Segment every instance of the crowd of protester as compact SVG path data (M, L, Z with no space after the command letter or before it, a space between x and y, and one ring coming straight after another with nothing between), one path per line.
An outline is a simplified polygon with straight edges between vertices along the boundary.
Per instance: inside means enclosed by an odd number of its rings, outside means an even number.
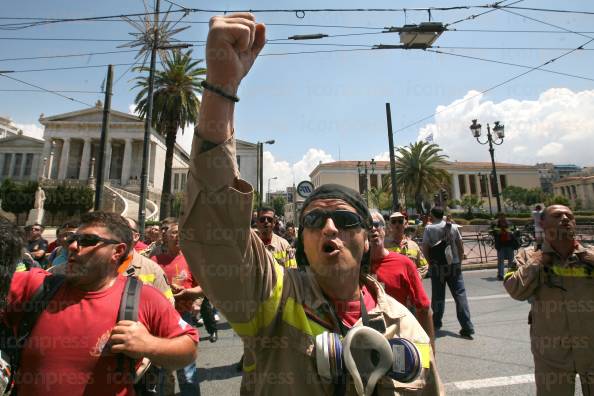
M432 208L424 224L421 246L408 236L406 213L396 212L385 215L370 210L361 195L348 187L330 184L319 186L305 200L296 224L284 222L270 206L252 211L253 189L240 178L236 164L233 118L237 90L265 43L265 27L247 12L212 18L206 47L207 79L194 139L184 214L180 219L167 218L140 231L136 220L103 211L89 212L58 227L52 244L43 238L44 226L36 223L22 230L0 216L1 324L0 385L15 388L19 395L64 394L73 396L94 395L172 394L176 385L182 395L200 395L197 361L199 315L212 343L217 341L217 308L244 342L244 354L237 367L243 372L240 394L357 395L445 394L435 357L435 333L442 328L446 284L454 299L461 337L473 341L475 332L462 275L464 249L459 227L448 218L441 207ZM514 259L508 248L510 225L502 214L494 226L501 252L498 272L511 298L531 301L531 337L537 395L572 395L578 373L584 394L594 394L594 339L591 310L579 310L594 301L592 282L594 251L575 241L575 219L569 207L553 205L538 213L542 245L521 250ZM429 300L421 280L429 275L433 297ZM503 259L508 259L508 271L504 274Z

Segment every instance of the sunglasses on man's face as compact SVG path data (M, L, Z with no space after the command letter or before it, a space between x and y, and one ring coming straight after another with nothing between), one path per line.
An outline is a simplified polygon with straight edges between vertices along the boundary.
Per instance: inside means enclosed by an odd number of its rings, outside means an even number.
M320 229L324 227L328 218L331 218L336 227L342 229L349 229L363 226L364 221L360 215L354 212L345 210L327 211L316 209L304 215L302 222L303 226L307 228Z
M380 221L374 221L370 224L372 224L372 227L377 228L382 228L384 227L384 223Z
M264 223L268 222L272 223L274 222L274 218L267 216L262 216L258 218L258 220L260 223Z
M88 247L97 245L98 243L111 244L118 244L123 242L116 240L103 238L97 235L93 234L82 234L74 233L65 240L68 245L76 241L79 246L84 247Z
M395 218L390 220L391 224L404 224L404 218L400 217L401 218Z

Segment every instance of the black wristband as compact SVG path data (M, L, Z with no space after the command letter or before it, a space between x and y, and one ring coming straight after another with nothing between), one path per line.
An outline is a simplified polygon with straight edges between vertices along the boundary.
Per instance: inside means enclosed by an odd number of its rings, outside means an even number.
M205 80L201 81L201 86L205 89L215 93L227 99L236 103L240 100L236 95L229 94L219 87L211 84L209 83Z

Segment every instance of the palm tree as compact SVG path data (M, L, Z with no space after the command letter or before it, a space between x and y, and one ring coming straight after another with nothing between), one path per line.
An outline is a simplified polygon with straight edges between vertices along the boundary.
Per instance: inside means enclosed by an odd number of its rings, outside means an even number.
M171 192L172 166L177 133L180 128L184 128L191 123L195 123L199 114L200 100L197 94L202 92L201 82L206 72L205 68L197 67L203 60L193 60L191 56L192 51L183 52L176 50L163 58L163 69L155 72L153 103L152 125L160 134L165 136L166 146L166 154L160 210L160 219L170 216L172 196ZM141 88L135 99L136 111L142 118L146 117L147 108L148 76L149 67L137 67L137 71L144 72L148 74L136 78L136 88Z
M441 149L438 145L424 141L420 141L397 149L396 168L396 178L399 187L403 189L404 195L414 198L416 210L420 214L424 214L423 201L431 198L434 192L449 185L450 177L448 173L443 167L446 163L446 155L441 154Z

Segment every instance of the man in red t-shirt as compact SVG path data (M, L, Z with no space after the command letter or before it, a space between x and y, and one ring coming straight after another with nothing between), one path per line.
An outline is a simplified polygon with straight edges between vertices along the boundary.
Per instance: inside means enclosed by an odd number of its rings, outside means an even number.
M167 252L150 258L159 264L163 270L171 287L175 301L175 308L186 322L191 323L194 321L192 317L192 305L195 300L204 295L201 288L197 283L192 274L189 268L186 260L180 249L179 242L179 232L177 222L171 222L166 232ZM180 387L181 396L200 394L198 376L196 365L194 361L191 364L176 372Z
M433 350L435 351L434 342L434 331L429 298L425 292L415 264L407 256L394 252L390 252L384 247L385 229L385 222L381 214L376 211L372 211L372 228L370 236L371 273L376 275L379 282L383 283L386 293L407 307L414 307L416 318L430 337Z
M120 366L118 356L124 355L139 362L144 356L157 365L169 369L182 367L195 360L198 339L197 332L183 320L159 291L150 286L142 286L138 311L138 321L116 321L126 279L117 273L118 266L127 255L132 241L132 233L126 221L116 213L92 212L83 215L77 232L68 238L69 257L66 266L66 281L58 290L39 318L22 350L20 367L15 378L19 395L64 394L69 396L86 395L134 395L133 384L128 365ZM15 274L11 285L5 317L7 323L15 329L21 320L24 307L49 273L38 269Z

